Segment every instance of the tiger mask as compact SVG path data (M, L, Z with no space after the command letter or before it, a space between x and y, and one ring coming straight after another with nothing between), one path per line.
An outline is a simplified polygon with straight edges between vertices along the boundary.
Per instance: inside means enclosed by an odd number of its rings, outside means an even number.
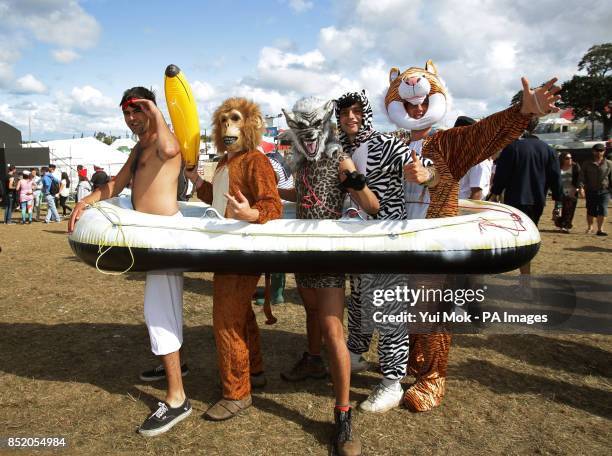
M450 99L448 92L443 80L438 76L436 68L432 61L428 60L424 68L412 67L401 73L397 67L393 67L390 71L389 79L390 85L385 96L385 108L388 116L392 123L401 128L409 130L423 130L430 127L444 118L447 111ZM422 104L427 100L429 104L426 112L419 119L409 116L407 108L407 104L417 105Z

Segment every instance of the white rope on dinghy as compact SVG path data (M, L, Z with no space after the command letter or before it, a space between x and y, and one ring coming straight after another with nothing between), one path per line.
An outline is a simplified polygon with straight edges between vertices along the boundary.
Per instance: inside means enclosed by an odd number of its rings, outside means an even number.
M99 203L96 203L91 206L98 210L104 217L108 219L111 225L106 228L98 244L98 256L95 263L96 270L102 274L118 276L122 275L130 271L134 265L135 261L131 246L127 242L127 238L123 230L123 225L121 222L119 215L116 210L109 208L102 209ZM114 271L105 271L99 267L99 263L103 256L111 250L111 249L117 245L104 245L103 241L107 232L115 227L119 229L116 233L115 244L119 235L123 236L123 243L127 248L131 258L131 262L127 269L120 272ZM117 217L117 221L113 221L108 213ZM106 209L109 212L105 212Z

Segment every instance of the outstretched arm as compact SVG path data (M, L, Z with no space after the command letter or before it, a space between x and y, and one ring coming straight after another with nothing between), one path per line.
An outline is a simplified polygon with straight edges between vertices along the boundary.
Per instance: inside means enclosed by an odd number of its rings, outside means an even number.
M74 227L86 207L100 201L108 199L119 194L126 186L129 182L132 176L131 170L132 164L135 159L136 152L138 145L132 151L128 159L114 179L101 186L85 197L77 202L71 214L68 226L68 232L71 233L74 229Z
M534 90L530 89L528 81L522 77L523 91L523 97L520 105L516 105L487 117L473 125L454 128L436 133L426 144L426 155L439 157L446 163L451 174L457 180L464 176L471 167L489 157L513 141L519 138L524 131L530 119L534 116L541 116L560 110L553 104L561 98L557 95L561 88L555 85L556 78L552 79L542 86Z

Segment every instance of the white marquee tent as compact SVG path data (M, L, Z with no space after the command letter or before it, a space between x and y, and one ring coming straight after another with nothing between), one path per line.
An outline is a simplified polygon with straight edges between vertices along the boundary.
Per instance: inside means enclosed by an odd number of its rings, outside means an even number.
M87 174L90 178L94 171L94 165L102 167L109 176L115 176L127 160L129 155L110 147L93 137L80 138L32 143L33 147L41 146L49 148L50 154L50 162L55 164L60 172L67 172L72 180L76 182L77 178L76 169L77 165L83 165L87 170ZM27 147L27 143L22 146Z

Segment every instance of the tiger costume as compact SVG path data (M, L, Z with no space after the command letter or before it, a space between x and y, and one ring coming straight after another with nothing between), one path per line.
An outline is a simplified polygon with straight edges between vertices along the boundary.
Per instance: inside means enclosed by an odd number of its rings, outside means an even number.
M440 131L421 140L422 156L432 159L440 176L438 185L429 189L430 203L426 214L426 218L450 217L458 215L459 181L471 167L489 157L519 137L523 132L531 117L520 113L519 104L485 118L473 125ZM390 70L390 84L385 97L386 112L390 120L399 127L415 131L428 129L443 118L448 109L449 97L445 85L438 75L435 65L429 59L424 68L412 67L402 73L395 67ZM416 377L415 383L409 387L404 396L404 406L413 411L427 411L439 405L445 393L445 383L451 339L451 334L435 330L428 334L411 334L408 372ZM413 118L408 113L409 105L421 104L427 100L429 104L426 113L421 118Z

